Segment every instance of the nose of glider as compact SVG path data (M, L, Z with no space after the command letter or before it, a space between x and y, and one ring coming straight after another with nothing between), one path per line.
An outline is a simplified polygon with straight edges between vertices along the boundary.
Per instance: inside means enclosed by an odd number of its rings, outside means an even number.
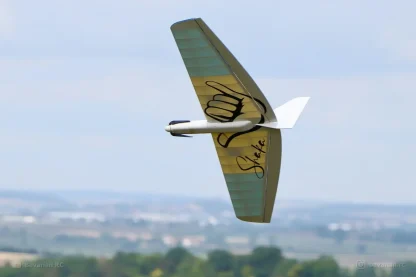
M169 128L172 126L166 126L165 129L165 131L170 132L171 129Z

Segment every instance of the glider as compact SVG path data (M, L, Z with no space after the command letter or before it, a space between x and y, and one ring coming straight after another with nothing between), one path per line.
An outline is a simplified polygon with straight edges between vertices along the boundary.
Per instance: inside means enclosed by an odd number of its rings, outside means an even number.
M201 18L178 21L171 26L171 30L187 70L205 116L205 120L192 121L186 120L173 120L164 129L173 136L180 137L186 137L190 134L212 134L214 143L231 199L236 217L242 221L262 223L270 223L275 200L280 172L282 143L281 133L280 129L292 129L308 101L310 97L298 97L275 109L272 108L259 88L243 67Z

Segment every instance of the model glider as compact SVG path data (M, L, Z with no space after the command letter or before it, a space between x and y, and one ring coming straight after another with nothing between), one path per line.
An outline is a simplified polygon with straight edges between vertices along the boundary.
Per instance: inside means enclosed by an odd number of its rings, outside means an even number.
M273 109L257 85L233 55L205 23L201 18L178 21L170 27L205 116L205 120L194 121L180 120L171 121L165 130L173 136L186 137L190 134L212 134L215 146L232 202L236 217L243 221L263 223L270 223L272 215L280 172L282 142L280 129L292 129L308 101L310 97L302 97L296 98L277 108Z

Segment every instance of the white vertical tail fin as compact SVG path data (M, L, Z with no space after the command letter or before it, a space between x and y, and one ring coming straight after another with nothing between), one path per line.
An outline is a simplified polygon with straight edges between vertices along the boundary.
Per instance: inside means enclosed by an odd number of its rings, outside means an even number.
M277 122L271 122L263 124L256 124L267 128L278 129L289 129L293 128L297 121L300 115L304 109L310 98L311 97L299 97L291 100L279 107L273 110L277 119Z

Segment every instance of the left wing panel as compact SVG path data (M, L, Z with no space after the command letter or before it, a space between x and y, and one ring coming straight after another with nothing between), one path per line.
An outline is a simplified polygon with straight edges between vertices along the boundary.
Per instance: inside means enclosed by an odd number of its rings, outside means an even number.
M249 119L253 119L256 123L267 122L275 118L273 110L260 90L248 74L241 65L203 21L198 18L178 22L172 25L171 29L201 106L204 112L206 119L211 122L229 122Z

